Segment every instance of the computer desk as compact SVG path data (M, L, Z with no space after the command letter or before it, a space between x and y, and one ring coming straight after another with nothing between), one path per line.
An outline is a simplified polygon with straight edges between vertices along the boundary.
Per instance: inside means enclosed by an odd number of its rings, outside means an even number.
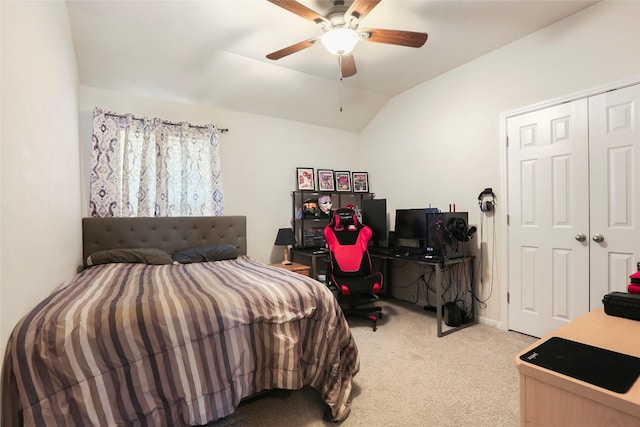
M473 295L474 275L474 256L467 256L443 260L435 259L412 257L399 257L389 251L384 251L372 249L370 255L372 259L381 261L382 265L382 271L386 288L385 292L388 296L392 296L392 292L393 286L392 281L393 271L396 267L396 262L401 261L431 267L435 272L435 284L436 302L435 306L437 322L437 336L442 337L476 323L474 302L472 297L470 302L471 312L469 315L471 319L469 322L456 326L450 327L446 331L443 327L443 276L445 268L469 268L469 274L464 276L469 278L469 282L465 284L471 292L470 295ZM462 289L463 283L457 283L458 290Z

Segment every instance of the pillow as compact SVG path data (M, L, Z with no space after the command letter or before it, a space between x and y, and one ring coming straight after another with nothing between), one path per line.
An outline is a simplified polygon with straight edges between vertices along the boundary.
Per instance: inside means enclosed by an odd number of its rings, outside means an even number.
M172 264L173 260L168 252L157 248L127 248L125 249L115 249L98 251L91 254L87 259L86 263L88 266L111 263L140 263L156 265L168 264Z
M202 262L235 259L238 257L238 250L236 246L229 244L216 244L218 245L213 245L197 247L193 247L177 251L173 255L173 260L182 264L197 263Z

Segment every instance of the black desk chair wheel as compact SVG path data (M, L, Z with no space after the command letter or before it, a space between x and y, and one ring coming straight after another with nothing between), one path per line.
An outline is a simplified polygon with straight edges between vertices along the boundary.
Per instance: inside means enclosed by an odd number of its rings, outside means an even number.
M370 320L375 332L377 328L377 319L382 318L382 308L371 303L378 300L377 294L381 290L383 283L383 275L379 272L374 272L367 246L372 234L371 229L358 221L355 211L350 207L335 209L330 223L324 228L324 235L329 251L328 281L329 285L335 288L345 316L355 316Z

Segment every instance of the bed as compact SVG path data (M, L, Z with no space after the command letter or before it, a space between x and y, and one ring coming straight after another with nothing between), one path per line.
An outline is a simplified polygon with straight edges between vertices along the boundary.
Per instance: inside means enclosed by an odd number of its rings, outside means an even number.
M296 390L310 384L327 404L326 419L341 422L349 415L352 381L359 369L358 351L344 316L333 295L325 286L310 278L259 262L246 255L246 218L242 216L217 217L139 218L83 218L83 251L86 267L76 276L53 291L18 323L8 342L2 373L2 425L49 426L201 426L231 414L242 399L270 389Z

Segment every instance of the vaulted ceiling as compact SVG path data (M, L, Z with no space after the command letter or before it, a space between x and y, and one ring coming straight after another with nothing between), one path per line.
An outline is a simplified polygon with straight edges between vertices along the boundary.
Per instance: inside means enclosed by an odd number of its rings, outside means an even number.
M354 51L358 74L341 80L338 59L318 44L275 61L266 58L266 54L322 34L319 26L265 0L149 1L89 1L67 0L70 23L82 85L124 92L142 96L258 114L353 131L361 131L391 97L592 5L598 1L566 0L382 0L363 20L362 27L405 30L429 33L429 38L422 48L414 48L367 42L359 42ZM334 6L330 0L299 0L303 5L321 14Z

